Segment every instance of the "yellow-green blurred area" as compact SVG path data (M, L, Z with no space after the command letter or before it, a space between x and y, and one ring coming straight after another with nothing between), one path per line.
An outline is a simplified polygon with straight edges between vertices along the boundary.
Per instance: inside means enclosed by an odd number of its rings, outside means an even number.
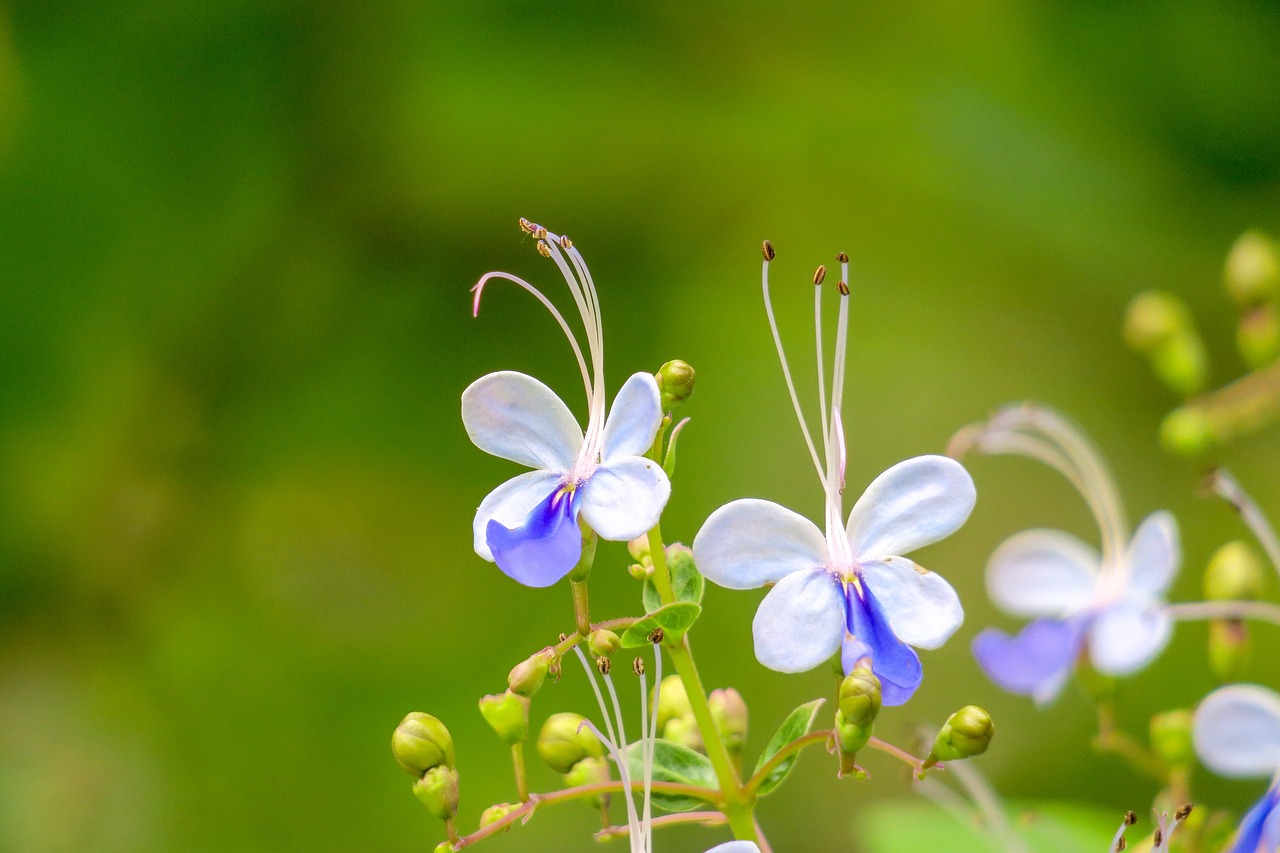
M766 497L816 517L822 506L767 333L758 282L760 239L776 245L774 296L803 397L814 410L810 273L843 249L854 262L846 421L851 495L895 460L944 448L951 432L1008 401L1034 397L1065 410L1091 433L1115 467L1133 521L1166 506L1183 522L1186 560L1173 597L1196 599L1205 559L1225 539L1247 535L1229 508L1197 496L1198 472L1158 449L1158 422L1176 402L1120 340L1123 307L1135 292L1157 286L1186 298L1206 335L1218 385L1242 372L1232 341L1236 314L1220 288L1222 257L1239 232L1280 226L1280 4L1253 0L854 3L214 2L56 3L5 3L0 56L0 851L429 850L444 837L389 754L390 731L408 710L430 711L448 723L457 742L464 831L487 805L514 798L509 756L476 711L478 697L502 689L508 668L573 625L568 589L525 590L472 553L471 518L480 499L518 469L473 448L459 420L459 393L494 369L525 370L554 386L581 417L586 409L568 345L529 295L496 285L473 320L468 287L492 268L524 275L569 307L559 275L515 225L521 215L571 235L591 265L603 308L609 395L630 373L683 357L699 371L664 532L687 543L713 508L740 496ZM989 707L999 731L990 753L972 762L1005 797L1144 811L1156 789L1112 757L1091 753L1092 711L1077 690L1043 711L990 685L967 651L982 626L1015 627L984 598L985 558L1005 536L1035 525L1096 537L1081 501L1052 473L1017 459L971 461L980 501L967 528L919 556L960 590L968 622L944 649L923 654L926 682L911 705L883 713L877 733L901 742L966 703ZM834 780L835 761L817 748L759 811L776 851L880 851L889 799L916 797L894 763L869 756L870 783ZM830 674L777 675L754 662L749 625L761 593L710 588L692 642L708 687L735 685L751 705L750 763L791 707L831 691ZM1211 688L1202 625L1185 623L1160 661L1124 686L1120 721L1140 734L1152 712L1190 705ZM553 808L490 844L495 851L589 850L600 818L577 804ZM1235 444L1226 461L1274 518L1280 518L1280 436L1273 430ZM621 545L604 545L592 581L595 618L637 614L641 602ZM534 725L556 710L596 713L576 663L534 700ZM1196 797L1242 810L1261 788L1199 774ZM1277 632L1260 628L1250 677L1280 686ZM703 851L725 831L681 830L658 837L660 851ZM559 780L534 766L532 787L547 791ZM621 680L634 719L636 684Z

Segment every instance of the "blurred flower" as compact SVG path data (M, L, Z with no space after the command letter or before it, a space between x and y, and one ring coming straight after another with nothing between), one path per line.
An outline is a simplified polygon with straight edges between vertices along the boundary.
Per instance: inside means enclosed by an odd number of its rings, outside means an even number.
M842 661L847 674L865 657L882 683L884 705L903 704L922 681L922 666L912 646L929 649L942 645L961 624L964 614L956 593L945 580L900 555L945 538L963 525L976 501L972 480L961 465L943 456L920 456L897 464L874 480L854 506L845 525L842 507L846 452L841 417L848 314L847 257L841 254L842 274L830 409L826 405L820 308L823 267L814 277L821 420L825 465L820 460L800 409L769 299L767 271L773 250L767 244L762 281L767 313L794 408L825 494L825 533L809 520L777 504L753 498L735 501L715 511L699 531L693 545L695 562L706 577L727 588L744 589L776 584L760 604L753 625L756 655L762 664L783 673L810 670L843 648Z
M706 852L709 853L759 853L759 848L754 842L748 841L733 841L718 845Z
M1103 548L1101 554L1072 535L1055 530L1028 530L1008 538L993 554L987 566L987 589L994 603L1010 614L1035 618L1014 637L990 628L974 639L974 655L992 680L1005 689L1046 703L1057 695L1081 653L1086 650L1094 667L1102 673L1119 676L1134 673L1155 658L1169 641L1172 620L1162 601L1181 560L1177 524L1169 512L1156 512L1144 520L1131 540L1127 540L1122 509L1112 480L1092 447L1075 428L1051 410L1030 406L1006 408L987 423L962 431L953 442L952 456L974 447L988 453L1017 453L1048 463L1067 476L1093 510L1102 534Z
M578 307L587 338L591 366L562 315L542 293L519 277L499 272L488 273L474 286L476 314L485 284L494 278L510 281L530 292L549 310L569 340L579 366L588 399L588 423L585 434L566 405L545 384L520 372L502 371L482 377L467 388L462 397L462 417L472 442L486 452L536 469L506 481L489 494L479 506L473 526L475 552L485 559L494 561L503 572L526 586L541 587L553 584L574 568L581 555L583 534L578 520L604 539L624 541L640 535L656 524L670 493L670 483L660 465L642 456L650 449L662 419L659 390L653 374L636 373L623 384L606 416L602 331L595 288L582 257L570 241L522 220L524 229L538 238L539 252L557 263Z
M1271 777L1271 783L1263 796L1243 817L1232 844L1224 853L1275 853L1280 847L1280 694L1261 686L1240 684L1221 688L1208 695L1200 704L1195 714L1194 741L1197 754L1204 765L1219 775L1236 778Z

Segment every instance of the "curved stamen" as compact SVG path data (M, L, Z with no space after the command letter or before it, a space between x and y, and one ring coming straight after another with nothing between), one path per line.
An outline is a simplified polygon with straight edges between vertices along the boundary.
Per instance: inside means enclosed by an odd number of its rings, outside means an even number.
M820 422L824 453L829 454L831 441L830 429L827 413L827 407L823 336L823 328L821 312L822 290L822 283L825 276L825 267L820 266L815 274L814 284L815 346L817 368Z
M1209 484L1214 493L1228 502L1238 511L1242 519L1264 550L1276 571L1280 573L1280 540L1265 515L1257 504L1232 475L1225 468L1218 468L1210 477Z

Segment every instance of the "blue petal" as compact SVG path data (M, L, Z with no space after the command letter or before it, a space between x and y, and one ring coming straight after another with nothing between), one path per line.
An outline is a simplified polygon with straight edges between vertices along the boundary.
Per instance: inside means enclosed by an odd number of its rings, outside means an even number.
M1087 619L1079 617L1065 620L1039 619L1028 623L1018 635L1012 637L994 629L986 629L973 640L973 652L979 664L996 684L1013 693L1031 696L1042 703L1052 699L1064 684L1084 641Z
M1276 807L1280 793L1273 789L1268 791L1260 801L1254 805L1241 821L1235 840L1226 853L1256 853L1264 839L1267 843L1263 850L1275 850L1277 841L1276 835L1280 830L1280 823L1276 819L1280 812Z
M499 568L511 578L528 587L545 587L556 583L575 567L581 556L581 532L577 523L579 501L576 493L571 497L558 486L530 512L519 527L508 528L492 518L488 523L486 541Z
M846 638L842 655L842 663L846 673L850 672L861 657L871 657L873 672L881 682L883 704L889 706L903 705L907 702L922 682L923 674L921 663L915 651L894 634L879 603L864 582L860 588L852 584L846 585L847 627L852 636Z

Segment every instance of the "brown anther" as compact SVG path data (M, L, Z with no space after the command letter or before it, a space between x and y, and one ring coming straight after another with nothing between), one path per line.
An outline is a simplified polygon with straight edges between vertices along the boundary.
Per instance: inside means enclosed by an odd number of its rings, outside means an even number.
M548 232L546 228L539 225L534 225L534 236L541 240L545 240L548 236Z
M849 262L849 257L847 253L842 251L837 254L836 258L838 262L843 264Z
M596 666L601 675L609 675L611 668L611 662L609 658L605 657L600 657L596 659Z
M1178 821L1183 821L1187 819L1193 810L1194 806L1190 802L1178 808L1178 809L1175 813L1175 819Z
M1131 810L1126 812L1123 823L1127 826L1131 826L1136 824L1137 818L1136 814Z
M848 296L850 293L850 289L847 283L843 281L839 281L837 284L837 288L841 296Z
M551 250L544 240L540 239L536 245L538 253L546 258L551 258Z
M1127 847L1127 842L1125 838L1121 837L1117 842L1115 848L1116 853L1121 853L1121 851L1125 851Z
M536 226L527 219L522 216L519 220L519 224L522 230L526 233L532 234Z
M826 273L826 269L825 265L819 265L814 273L813 280L814 285L817 286L822 284L825 278Z
M776 256L775 251L770 241L764 240L762 244L762 252L765 261L772 261Z
M569 237L566 234L560 237L559 243L562 249L566 250L566 251L572 248L573 244Z
M1163 840L1163 835L1161 829L1156 829L1153 836L1153 847L1157 848L1161 847Z
M643 660L639 657L636 657L633 662L633 672L638 676L643 676L645 672L645 668Z
M647 640L651 643L656 645L661 643L664 638L664 632L662 628L658 627L653 630L648 636Z

